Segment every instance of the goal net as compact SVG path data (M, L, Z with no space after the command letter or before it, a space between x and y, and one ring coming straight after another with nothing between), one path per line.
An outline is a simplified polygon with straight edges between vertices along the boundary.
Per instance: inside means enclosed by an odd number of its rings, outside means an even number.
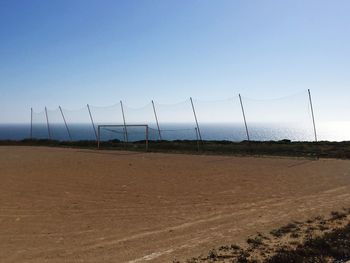
M149 136L149 132L150 132L149 128L147 124L141 124L113 125L110 124L106 125L98 125L97 128L98 146L99 150L102 146L117 146L124 145L127 143L133 143L136 147L138 143L139 144L144 145L145 149L148 150Z

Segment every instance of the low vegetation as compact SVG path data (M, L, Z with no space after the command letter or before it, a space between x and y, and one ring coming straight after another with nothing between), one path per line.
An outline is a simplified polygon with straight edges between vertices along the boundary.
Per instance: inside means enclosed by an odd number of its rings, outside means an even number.
M153 152L166 152L181 153L204 154L237 155L262 155L285 156L289 156L313 158L337 158L350 159L350 141L342 142L331 142L325 141L317 142L292 142L288 140L276 141L262 141L264 142L252 141L235 142L227 141L206 141L200 142L188 140L177 140L173 141L149 141L148 151ZM89 140L83 141L71 141L41 140L34 140L27 139L18 141L0 141L0 145L17 145L71 147L87 148L96 149L97 145L96 141ZM100 143L101 149L145 151L145 141L140 141L127 143L117 140L105 141Z
M246 244L241 247L235 244L223 246L210 250L207 255L189 259L184 262L188 263L211 262L259 263L284 263L288 262L299 263L318 263L335 262L340 263L350 261L350 209L345 209L341 212L335 211L326 219L322 217L313 218L304 222L299 222L295 221L272 231L265 235L261 233L247 239ZM175 260L173 261L180 263L181 261Z

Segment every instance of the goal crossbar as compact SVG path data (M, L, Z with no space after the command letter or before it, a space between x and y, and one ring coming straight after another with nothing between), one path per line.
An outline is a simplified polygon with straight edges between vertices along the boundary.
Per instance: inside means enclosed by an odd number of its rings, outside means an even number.
M126 124L128 125L121 124L119 125L108 124L104 125L98 125L97 138L97 145L98 149L100 149L101 135L101 128L123 128L124 130L123 135L124 133L124 139L126 143L128 141L127 137L128 138L127 128L130 127L144 127L145 129L145 137L146 147L146 151L148 150L149 138L149 126L146 124Z

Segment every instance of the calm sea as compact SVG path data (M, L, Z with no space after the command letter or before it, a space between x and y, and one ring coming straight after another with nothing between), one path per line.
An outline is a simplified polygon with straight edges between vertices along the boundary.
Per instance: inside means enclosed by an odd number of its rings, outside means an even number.
M220 140L239 141L246 140L247 136L245 128L242 124L225 124L221 123L217 124L200 124L200 134L196 132L195 125L183 123L175 124L164 124L160 126L162 139L167 140L194 140L201 135L203 140ZM263 141L268 140L277 140L288 139L294 141L314 141L314 135L312 126L304 127L300 127L296 125L288 124L256 123L248 126L249 135L251 140ZM326 122L317 124L317 134L319 140L340 141L350 140L350 122ZM0 124L0 139L20 140L30 137L30 124ZM75 124L69 126L69 130L72 140L95 140L95 133L91 124ZM117 139L123 140L125 135L123 128L107 128L101 129L101 136L102 140ZM51 138L58 140L69 140L69 135L65 126L61 124L51 124L50 127ZM139 128L127 127L127 134L130 141L140 140L145 138L144 128ZM48 130L46 125L33 125L33 137L39 139L48 138ZM159 133L155 124L150 124L149 138L155 140L159 138Z

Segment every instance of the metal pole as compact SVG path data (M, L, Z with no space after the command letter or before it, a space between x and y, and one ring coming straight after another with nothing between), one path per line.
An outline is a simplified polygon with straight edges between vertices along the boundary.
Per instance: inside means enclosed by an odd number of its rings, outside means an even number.
M201 142L202 140L201 132L200 131L198 122L194 106L193 102L192 97L190 97L190 101L191 101L192 108L194 115L195 120L198 131L199 136L200 140Z
M149 140L148 142L149 138L149 128L147 124L146 127L146 151L148 151L148 146Z
M240 103L242 111L244 121L245 125L246 132L248 141L250 141L249 132L248 133L248 128L246 120L245 113L241 97L240 93L239 95Z
M311 95L310 89L308 89L308 92L310 104L312 116L313 124L314 131L315 141L315 142L319 141L317 139L317 135L315 121L313 107Z
M198 131L197 127L195 127L196 136L197 144L197 151L199 151L199 146L200 148L199 144Z
M97 146L99 150L100 148L100 126L98 126L98 135Z
M69 129L64 115L62 109L60 105L59 107L60 111L63 119L64 121L65 126L70 139L71 142L72 140L71 134Z
M98 135L97 134L95 125L93 119L89 105L88 103L87 106L89 114L93 128L95 135L96 140L98 140Z
M30 138L32 141L33 137L33 108L31 108L31 121L30 134Z
M45 111L47 123L47 126L49 138L51 141L51 133L49 123L48 114L47 109L45 106Z
M122 113L123 120L124 124L125 134L126 142L128 142L128 135L126 125L125 117L124 112L123 105L122 101L120 101Z
M162 140L160 128L157 115L154 103L153 99L152 102L152 104L155 117L158 130L159 135L159 139Z

